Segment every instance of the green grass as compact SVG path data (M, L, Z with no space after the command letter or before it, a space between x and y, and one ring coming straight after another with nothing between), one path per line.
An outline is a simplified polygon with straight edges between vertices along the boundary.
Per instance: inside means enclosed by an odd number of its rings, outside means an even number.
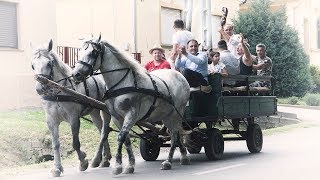
M51 145L51 135L47 127L45 120L45 114L42 109L28 109L22 110L0 112L0 120L1 124L0 129L0 174L13 168L17 168L23 166L35 164L36 158L43 154L52 154ZM81 147L87 154L88 159L92 159L99 141L100 135L96 127L89 122L81 119L80 137ZM68 123L62 122L59 129L61 154L63 160L72 164L78 161L77 160L75 152L68 156L66 152L72 150L72 139L70 127ZM116 143L116 133L112 132L111 131L109 139L110 146L112 147L112 153L114 154ZM39 168L48 166L48 164L52 165L52 161L47 163L40 163Z
M308 93L303 97L299 97L301 98L295 97L279 98L278 96L277 100L278 104L289 104L293 105L314 106L320 106L320 94L318 93ZM293 101L293 99L297 100L297 102L295 101ZM292 103L295 102L297 103Z
M291 104L289 103L290 99L290 98L277 98L277 103L280 104ZM305 105L307 104L303 101L304 100L300 98L296 105Z

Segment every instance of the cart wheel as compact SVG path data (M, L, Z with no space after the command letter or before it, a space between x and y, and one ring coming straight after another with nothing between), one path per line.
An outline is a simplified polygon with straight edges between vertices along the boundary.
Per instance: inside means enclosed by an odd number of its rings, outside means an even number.
M223 136L220 130L214 128L208 130L207 133L208 138L206 143L204 147L205 149L205 153L208 159L211 160L216 160L221 159L224 151L224 141Z
M247 130L246 134L247 133L246 141L248 149L251 153L257 153L261 151L263 143L263 135L260 126L257 124L252 124L248 126Z
M187 147L188 152L191 154L199 154L201 152L201 148L203 147L199 146L201 147L196 146L198 147Z
M142 157L145 161L154 161L158 158L160 151L160 145L156 142L152 142L147 140L141 139L140 140L140 153Z
M196 154L200 153L202 147L202 143L200 142L201 138L201 134L199 132L195 131L193 131L193 132L185 136L185 144L189 153L192 154Z

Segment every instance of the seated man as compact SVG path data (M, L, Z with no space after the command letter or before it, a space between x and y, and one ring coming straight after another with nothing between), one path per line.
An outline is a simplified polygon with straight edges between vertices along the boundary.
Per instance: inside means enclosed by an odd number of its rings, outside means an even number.
M262 76L271 76L272 70L272 60L267 56L266 55L266 47L265 45L260 43L261 44L256 45L256 50L257 58L256 56L257 64L252 66L254 67L253 68L257 70L257 75ZM271 82L261 81L257 81L250 84L250 87L266 87L270 88L271 86Z
M220 62L226 65L225 66L225 67L229 75L238 75L240 72L240 64L239 59L236 58L227 48L227 44L224 40L220 40L218 43L218 48L220 52ZM236 82L232 80L224 80L224 85L230 86L234 86Z
M211 87L208 83L207 77L208 75L208 60L207 56L205 52L198 52L198 46L199 46L198 42L194 39L191 40L187 42L187 52L185 47L184 46L180 46L178 52L178 57L175 63L176 68L182 73L189 83L190 87L196 87L200 86L201 91L208 93L210 92L212 88Z
M171 68L169 62L167 62L164 58L164 54L165 50L159 46L155 45L152 49L150 49L149 53L153 56L153 60L150 61L144 66L147 71L150 72L159 69L169 69Z

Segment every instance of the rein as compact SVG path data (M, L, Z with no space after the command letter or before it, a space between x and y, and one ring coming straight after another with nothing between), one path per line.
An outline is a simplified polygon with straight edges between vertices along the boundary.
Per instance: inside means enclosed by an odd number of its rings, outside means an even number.
M101 62L102 64L103 60L104 51L104 46L103 44L90 41L89 41L85 43L87 43L92 45L93 46L93 50L91 54L89 55L94 60L92 64L90 64L81 60L77 62L89 68L90 72L89 77L93 75L103 74L120 71L126 71L124 76L116 83L106 91L102 99L102 101L103 101L126 94L135 92L140 93L154 97L153 102L148 111L140 120L140 121L145 119L150 116L153 111L154 111L156 107L155 104L157 99L159 98L164 100L170 104L173 105L176 110L172 97L170 93L168 85L162 79L158 77L165 85L168 91L169 95L169 96L159 92L158 88L155 81L154 80L149 73L146 73L150 79L153 85L154 89L150 89L142 88L138 87L135 73L132 69L128 68L123 68L106 71L97 73L94 73L94 69L93 69L100 54ZM128 75L131 70L134 79L134 86L132 87L124 87L119 89L115 89Z
M87 102L79 100L76 98L72 96L68 95L59 95L60 91L59 92L53 95L45 95L41 96L44 100L56 102L72 102L84 105L88 107L89 106L90 106ZM75 89L75 88L70 78L73 76L69 76L65 78L60 79L56 81L53 80L54 75L54 71L53 69L54 65L52 62L50 65L50 73L49 75L41 74L37 74L43 76L50 80L55 81L53 82L59 83L62 81L64 81L64 86L68 85L67 84L67 80L71 85L71 87L74 91ZM97 97L100 97L101 92L100 92L97 81L96 80L93 76L92 78L95 83L97 91ZM89 90L87 85L87 81L86 80L82 83L84 83L84 87L86 96L89 96ZM51 55L52 59L53 58L55 57ZM49 58L48 56L47 58ZM34 68L33 66L32 68ZM85 107L84 109L86 109Z

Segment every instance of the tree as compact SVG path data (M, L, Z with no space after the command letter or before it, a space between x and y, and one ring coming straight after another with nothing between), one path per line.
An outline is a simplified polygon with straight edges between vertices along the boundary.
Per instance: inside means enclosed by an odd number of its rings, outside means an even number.
M273 61L273 74L272 74L276 81L275 91L277 95L282 97L295 96L302 97L311 89L311 78L309 68L309 58L304 51L299 39L298 34L294 29L286 24L287 19L284 7L276 11L270 11L270 0L254 0L246 12L239 12L238 16L239 17L233 20L235 32L244 34L248 38L251 45L250 50L251 52L255 52L255 44L262 43L267 46L267 54Z

